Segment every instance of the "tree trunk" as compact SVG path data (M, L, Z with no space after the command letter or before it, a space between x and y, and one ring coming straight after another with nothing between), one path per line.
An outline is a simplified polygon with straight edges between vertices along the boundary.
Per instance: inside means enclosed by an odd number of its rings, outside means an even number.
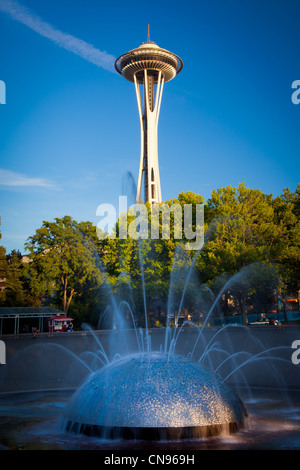
M62 278L61 278L63 286L63 310L66 314L67 302L67 283L68 281L66 276L62 275Z
M184 321L188 321L189 313L189 311L187 307L185 308L184 309Z
M70 295L66 305L66 310L64 310L66 314L67 313L68 313L69 308L72 298L75 293L75 291L73 288L70 293Z
M246 297L244 293L242 294L237 296L238 301L242 317L242 324L245 325L247 324L247 317L246 313L245 304Z
M71 291L68 299L67 290L68 281L67 276L62 275L61 279L63 286L63 310L67 315L71 301L75 293L76 293L74 289L71 289Z
M223 311L225 316L229 315L228 314L228 292L225 292L222 297L223 303Z

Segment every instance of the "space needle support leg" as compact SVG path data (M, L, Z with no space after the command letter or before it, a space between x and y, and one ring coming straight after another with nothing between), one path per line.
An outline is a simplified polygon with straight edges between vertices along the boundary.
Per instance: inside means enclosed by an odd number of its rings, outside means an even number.
M163 90L164 82L164 78L162 77L160 77L160 79L157 86L157 92L155 109L156 117L156 125L158 124L158 120L160 112L161 103ZM161 75L161 71L160 74Z
M156 92L156 97L154 111L155 123L156 131L155 136L156 134L156 166L155 170L156 176L155 174L156 186L155 184L156 190L156 201L158 202L162 202L161 189L159 171L158 165L157 144L157 136L158 122L160 111L162 97L164 82L164 78L161 72L159 72L159 74Z
M138 107L140 122L141 144L140 162L137 189L136 199L136 203L140 202L142 184L143 170L144 148L144 141L143 120L143 112L142 108L141 97L140 86L136 78L136 76L134 73L134 80Z
M160 111L164 82L163 74L159 71L156 89L155 100L153 98L153 83L148 82L148 77L147 70L144 70L143 91L143 101L142 103L141 86L137 79L136 74L134 74L134 80L140 121L141 143L141 147L139 171L137 187L136 202L140 202L143 179L144 176L145 201L149 201L152 205L155 202L161 202L161 190L158 164L157 143L157 136L158 120ZM152 105L150 101L149 93L151 92ZM154 175L154 181L152 178L152 171ZM155 102L153 107L153 101Z
M144 167L143 165L144 173L144 184L145 202L150 201L150 186L149 188L150 177L149 170L150 172L152 162L148 160L150 160L152 153L151 145L153 145L153 126L151 125L152 121L151 117L152 117L150 106L149 93L149 86L147 69L144 69L144 78L143 82L144 86Z

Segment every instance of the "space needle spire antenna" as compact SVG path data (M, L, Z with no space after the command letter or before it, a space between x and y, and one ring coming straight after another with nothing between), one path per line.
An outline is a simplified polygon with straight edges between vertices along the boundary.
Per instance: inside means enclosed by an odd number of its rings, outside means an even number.
M159 171L157 141L158 122L161 104L163 88L165 83L171 80L182 70L183 62L178 56L150 41L150 28L148 23L148 33L147 42L142 44L137 48L129 51L118 58L115 63L116 70L126 79L135 84L135 88L140 121L141 137L141 147L139 171L137 187L136 202L141 202L142 185L144 189L144 203L149 202L151 206L162 201Z

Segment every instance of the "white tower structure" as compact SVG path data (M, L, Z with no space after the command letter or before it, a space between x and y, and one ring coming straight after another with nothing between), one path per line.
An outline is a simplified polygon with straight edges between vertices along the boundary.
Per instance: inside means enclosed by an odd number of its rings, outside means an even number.
M157 139L158 122L164 83L169 81L175 77L182 69L183 63L179 57L173 53L161 48L155 43L150 41L149 30L148 26L148 41L137 48L125 53L116 60L115 65L116 70L125 78L135 84L136 95L137 99L140 122L141 134L141 145L140 162L137 189L136 202L140 202L141 197L142 185L144 178L144 190L145 198L144 202L150 202L151 205L162 202L158 160Z

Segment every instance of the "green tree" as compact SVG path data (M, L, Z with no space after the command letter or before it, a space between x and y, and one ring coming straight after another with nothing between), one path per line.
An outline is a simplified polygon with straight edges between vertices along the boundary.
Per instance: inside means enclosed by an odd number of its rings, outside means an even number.
M150 228L153 222L152 218L153 214L148 204L148 211L143 220L139 219L141 224L145 223L148 228L145 239L134 239L129 236L125 239L105 239L103 247L103 260L112 286L115 293L122 292L121 299L125 289L131 295L139 323L143 321L145 308L147 313L147 322L150 326L149 314L155 302L166 302L169 292L171 271L172 271L176 246L182 242L174 238L174 213L170 211L170 235L167 239L162 237L162 218L160 213L159 224L159 239L151 239L151 233ZM193 210L192 226L195 231L196 220L195 213L196 204L204 203L204 197L190 191L179 193L178 198L163 202L170 208L177 203L182 209L182 215L185 204L190 204ZM134 221L134 217L129 210L122 226L121 230L128 229ZM184 268L190 263L194 252L185 251ZM116 228L117 235L120 233L120 220ZM144 292L146 297L144 306ZM124 288L129 285L129 289Z
M22 256L20 252L13 250L7 257L7 265L8 267L7 272L5 292L5 305L10 306L25 306L27 303L27 296L23 286L22 278L23 276L23 269Z
M280 237L280 229L274 221L274 210L272 202L272 195L265 195L262 191L246 188L244 183L235 188L229 186L213 191L211 198L207 201L206 210L206 220L207 226L205 238L205 245L202 253L199 258L199 266L208 281L223 272L234 273L243 267L251 263L261 261L271 261L274 247Z
M42 227L36 231L36 235L30 236L25 246L29 253L31 260L29 264L29 274L31 287L35 294L41 296L47 295L59 296L61 300L64 312L68 312L72 300L75 295L80 296L84 289L97 289L102 282L102 277L97 258L100 248L95 229L91 222L82 222L78 223L69 216L66 216L61 219L57 218L52 222L44 221Z
M298 305L300 310L300 184L298 184L295 191L291 192L288 188L284 188L283 193L275 199L273 203L276 223L280 232L280 237L276 246L272 254L274 262L278 265L281 278L281 285L282 291L297 292L298 296Z
M262 191L246 188L243 182L235 188L229 186L212 191L211 197L206 204L206 221L205 244L198 257L197 264L202 280L211 286L221 275L223 280L229 280L246 267L254 263L269 263L273 261L273 255L281 237L281 231L276 222L272 195L266 195ZM235 291L235 301L246 323L246 308L250 293L249 281L243 275L235 278ZM224 292L225 303L229 301L229 289ZM252 280L253 274L248 274ZM224 311L228 311L227 304Z

